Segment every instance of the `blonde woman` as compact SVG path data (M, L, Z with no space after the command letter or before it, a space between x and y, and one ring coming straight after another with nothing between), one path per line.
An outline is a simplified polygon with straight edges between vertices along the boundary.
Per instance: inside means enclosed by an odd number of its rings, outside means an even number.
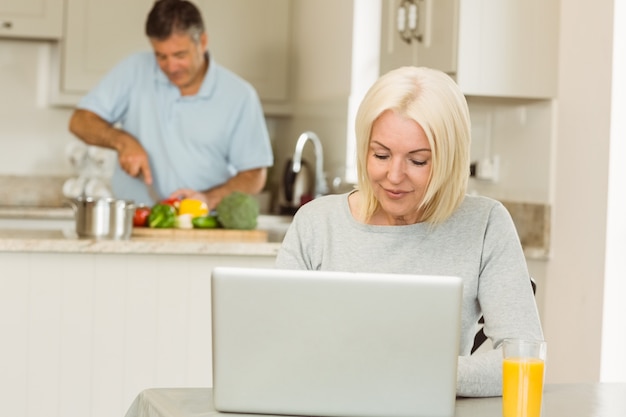
M521 245L510 215L500 202L484 197L466 195L469 172L470 118L465 98L453 80L444 73L428 68L404 67L389 72L378 79L363 98L356 119L358 185L355 190L347 194L323 196L299 208L286 235L277 258L277 268L400 273L460 276L464 282L461 333L459 352L457 387L457 396L501 396L501 352L499 347L503 339L512 337L542 339L542 331ZM484 332L492 341L494 350L469 355L480 316L485 319Z

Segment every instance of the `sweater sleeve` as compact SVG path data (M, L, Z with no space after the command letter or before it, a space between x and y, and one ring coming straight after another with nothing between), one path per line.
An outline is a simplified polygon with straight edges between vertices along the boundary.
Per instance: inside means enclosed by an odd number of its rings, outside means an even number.
M502 356L501 349L497 348L486 352L476 353L470 356L460 356L458 361L457 378L457 396L466 397L477 397L500 396L502 392L502 373L501 366Z
M314 224L323 224L325 211L323 208L319 210L312 210L311 207L318 207L323 199L319 199L308 203L297 211L286 233L276 259L275 266L280 269L309 270L319 269L319 263L316 263L312 260L321 256L320 250L314 237L315 229Z
M484 329L486 336L491 340L494 350L459 357L458 366L457 395L474 397L489 396L499 396L502 392L502 354L500 346L504 338L520 338L540 340L543 336L538 313L522 248L515 227L509 214L501 204L496 204L491 211L485 233L478 292L478 300L485 322Z

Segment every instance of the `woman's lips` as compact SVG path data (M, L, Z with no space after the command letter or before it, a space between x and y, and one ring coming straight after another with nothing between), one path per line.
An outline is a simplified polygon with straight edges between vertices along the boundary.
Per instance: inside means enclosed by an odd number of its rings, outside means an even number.
M400 190L392 190L383 188L388 196L393 199L399 199L405 196L408 192Z

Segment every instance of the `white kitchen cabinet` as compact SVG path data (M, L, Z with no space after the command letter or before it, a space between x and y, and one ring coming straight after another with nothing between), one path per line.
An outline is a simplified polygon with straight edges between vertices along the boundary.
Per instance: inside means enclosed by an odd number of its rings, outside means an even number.
M65 28L65 36L61 52L61 63L62 71L61 90L66 93L72 93L81 96L91 89L111 68L130 53L150 48L150 44L143 32L147 13L153 4L153 0L135 0L131 2L124 0L67 0L67 18Z
M466 95L528 98L550 98L556 96L558 60L558 0L383 0L381 28L381 46L380 67L381 73L403 65L427 66L441 69L454 77ZM415 24L411 24L409 8L413 5L418 17ZM410 42L403 40L398 27L398 21L405 22L404 35ZM402 7L406 9L407 19L401 19L397 10Z
M233 70L254 85L263 101L268 103L285 102L288 98L288 81L290 26L290 8L291 0L214 0L202 0L205 22L209 38L209 48L220 63Z
M27 417L100 417L123 416L134 398L141 390L152 387L212 386L211 292L210 275L213 268L219 266L273 267L274 258L257 256L221 256L61 253L0 253L0 260L4 273L0 275L0 327L3 339L0 360L0 389L3 395L0 405L0 415Z
M217 61L249 81L256 89L267 111L268 107L284 105L288 98L288 72L289 20L290 0L199 0L194 3L201 7L209 39L209 49ZM67 19L65 27L65 38L57 53L55 66L61 79L55 97L57 103L73 104L88 91L118 62L132 52L150 49L150 44L144 33L145 21L154 0L67 0Z
M457 30L457 0L438 0L426 2L422 1L383 0L382 4L381 41L381 73L406 65L417 65L437 68L448 73L456 72ZM414 25L409 23L410 7L415 11ZM400 22L404 22L404 30L400 31ZM428 20L425 12L429 13Z
M45 39L58 39L62 37L63 31L63 6L64 0L0 0L0 37Z

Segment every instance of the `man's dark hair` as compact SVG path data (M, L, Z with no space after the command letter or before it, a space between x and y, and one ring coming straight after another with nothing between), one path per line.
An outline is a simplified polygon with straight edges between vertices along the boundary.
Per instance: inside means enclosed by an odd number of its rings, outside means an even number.
M198 8L192 3L186 0L156 0L151 10L148 15L145 27L145 32L148 37L162 41L168 38L174 33L187 33L195 42L199 42L200 36L205 31L202 16Z

